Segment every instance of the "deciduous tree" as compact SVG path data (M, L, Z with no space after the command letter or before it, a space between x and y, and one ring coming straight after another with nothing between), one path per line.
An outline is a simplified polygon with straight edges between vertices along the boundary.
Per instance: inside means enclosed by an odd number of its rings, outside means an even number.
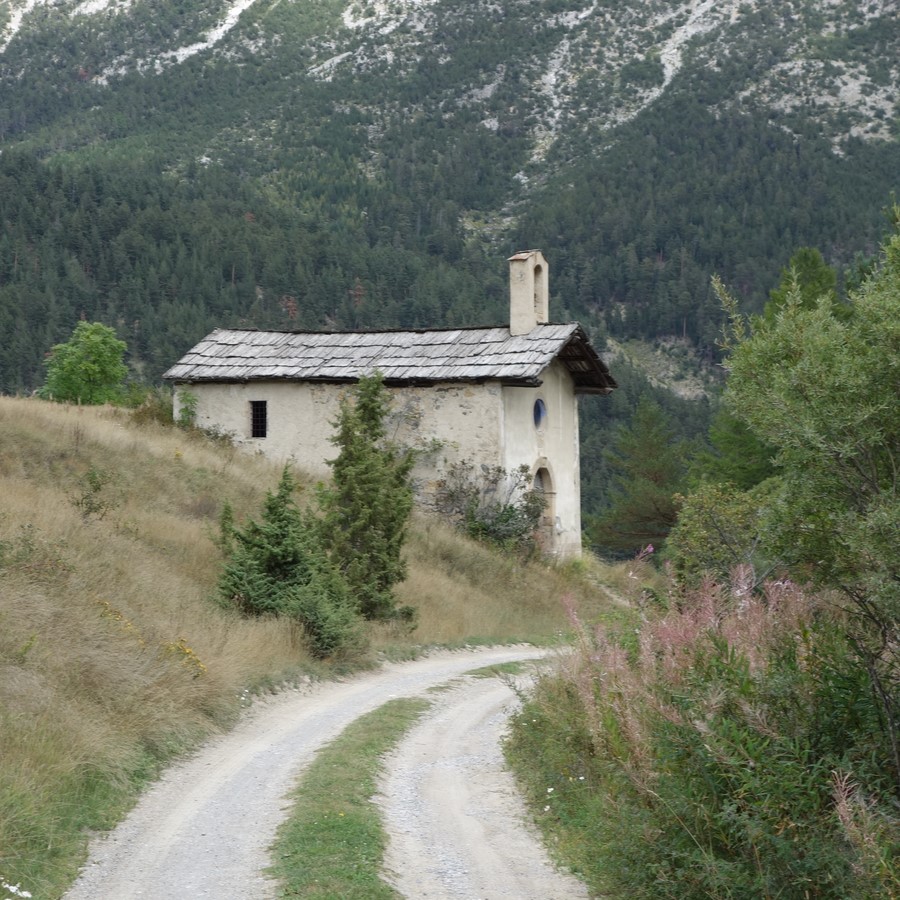
M47 360L47 375L45 383L40 392L41 396L61 402L76 402L90 405L115 402L121 397L127 368L123 360L127 345L117 338L114 330L100 323L90 323L83 321L78 323L69 341L53 347Z
M653 401L645 397L640 400L630 425L618 427L611 447L604 453L611 471L611 506L589 525L591 541L602 550L632 554L648 544L659 544L664 541L677 518L677 507L674 495L679 491L685 471L685 441L678 439L664 411Z
M900 791L900 493L900 234L887 242L881 262L874 275L851 296L851 314L837 317L827 296L810 309L797 288L772 318L755 321L750 332L738 321L728 362L730 405L761 439L777 448L780 488L768 508L769 541L774 553L815 582L841 590L850 603L856 625L853 640L879 698L892 743L895 784Z

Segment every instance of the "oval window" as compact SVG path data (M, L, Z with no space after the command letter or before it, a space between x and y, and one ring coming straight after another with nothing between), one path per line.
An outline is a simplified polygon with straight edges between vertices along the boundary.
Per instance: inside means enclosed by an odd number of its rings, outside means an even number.
M533 413L534 424L536 428L542 428L546 422L547 416L547 411L545 403L542 399L538 399L534 402Z

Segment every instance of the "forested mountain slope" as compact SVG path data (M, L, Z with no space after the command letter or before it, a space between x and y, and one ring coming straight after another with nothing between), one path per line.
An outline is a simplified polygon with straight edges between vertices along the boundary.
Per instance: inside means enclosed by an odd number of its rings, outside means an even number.
M136 372L151 381L192 343L216 325L327 329L503 323L507 316L505 256L524 247L541 247L551 264L552 317L580 319L597 337L682 338L711 360L720 317L708 280L718 272L750 309L758 309L797 246L817 246L841 272L873 252L887 226L883 213L900 172L897 114L900 26L895 0L783 0L779 2L620 0L475 0L236 0L7 0L0 11L0 391L28 391L41 382L43 354L83 317L116 326Z
M900 170L896 118L900 24L894 3L740 2L633 3L550 0L510 3L396 2L135 2L11 0L0 15L0 135L2 143L0 314L10 336L0 355L0 388L14 390L35 386L43 353L82 315L114 323L152 377L211 325L239 323L320 328L498 322L505 316L502 256L520 246L541 246L552 262L556 316L577 316L625 335L681 334L709 347L719 319L708 290L709 272L718 271L752 304L759 304L792 249L814 243L841 267L872 248L884 226L878 217Z

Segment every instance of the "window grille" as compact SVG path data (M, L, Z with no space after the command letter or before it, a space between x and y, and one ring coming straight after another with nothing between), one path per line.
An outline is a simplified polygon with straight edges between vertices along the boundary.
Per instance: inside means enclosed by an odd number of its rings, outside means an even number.
M251 411L251 436L255 438L265 438L267 435L267 401L250 401Z

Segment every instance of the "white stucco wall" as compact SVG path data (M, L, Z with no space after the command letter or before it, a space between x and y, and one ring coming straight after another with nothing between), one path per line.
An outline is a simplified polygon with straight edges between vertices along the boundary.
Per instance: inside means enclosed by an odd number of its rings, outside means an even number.
M337 414L339 393L336 385L300 384L279 381L240 383L200 383L175 386L174 412L177 419L184 392L196 398L196 426L216 430L229 435L236 445L251 452L258 452L274 460L293 460L303 470L316 477L325 478L330 472L324 461L337 455L328 438L334 432L331 423ZM251 401L267 401L267 435L263 438L251 437Z
M579 428L577 402L571 377L562 364L555 362L542 373L543 384L537 388L507 387L503 388L504 404L504 452L502 465L509 471L526 464L533 477L541 468L549 471L551 482L548 507L543 536L546 548L556 555L563 557L579 556L581 552L581 528ZM535 424L535 402L542 400L547 414L539 426Z
M179 415L182 391L196 397L196 425L229 434L238 446L276 460L294 460L298 467L317 477L327 477L331 472L325 461L338 455L330 441L341 398L350 389L349 385L258 381L241 384L200 383L175 386L175 416ZM414 474L425 489L434 481L445 459L451 462L466 459L502 464L502 388L497 384L471 385L441 384L425 388L391 388L392 410L387 426L390 437L401 444L427 450ZM266 438L251 438L250 401L266 401L268 426Z
M561 364L553 363L544 374L544 383L539 389L503 387L497 383L436 385L425 388L391 388L392 411L388 424L389 436L401 444L425 450L413 473L419 495L426 500L449 463L465 460L512 469L525 464L533 475L542 466L550 472L553 483L553 510L544 530L544 547L555 555L570 556L580 554L580 499L578 461L578 416L571 378ZM331 473L325 461L338 455L330 441L341 397L350 389L349 385L263 381L238 384L199 383L175 385L175 416L179 414L182 391L196 397L196 425L226 433L242 448L278 460L290 460L314 477L326 479ZM251 438L250 401L267 401L267 437ZM535 428L533 408L538 397L547 405L547 419L540 428Z

